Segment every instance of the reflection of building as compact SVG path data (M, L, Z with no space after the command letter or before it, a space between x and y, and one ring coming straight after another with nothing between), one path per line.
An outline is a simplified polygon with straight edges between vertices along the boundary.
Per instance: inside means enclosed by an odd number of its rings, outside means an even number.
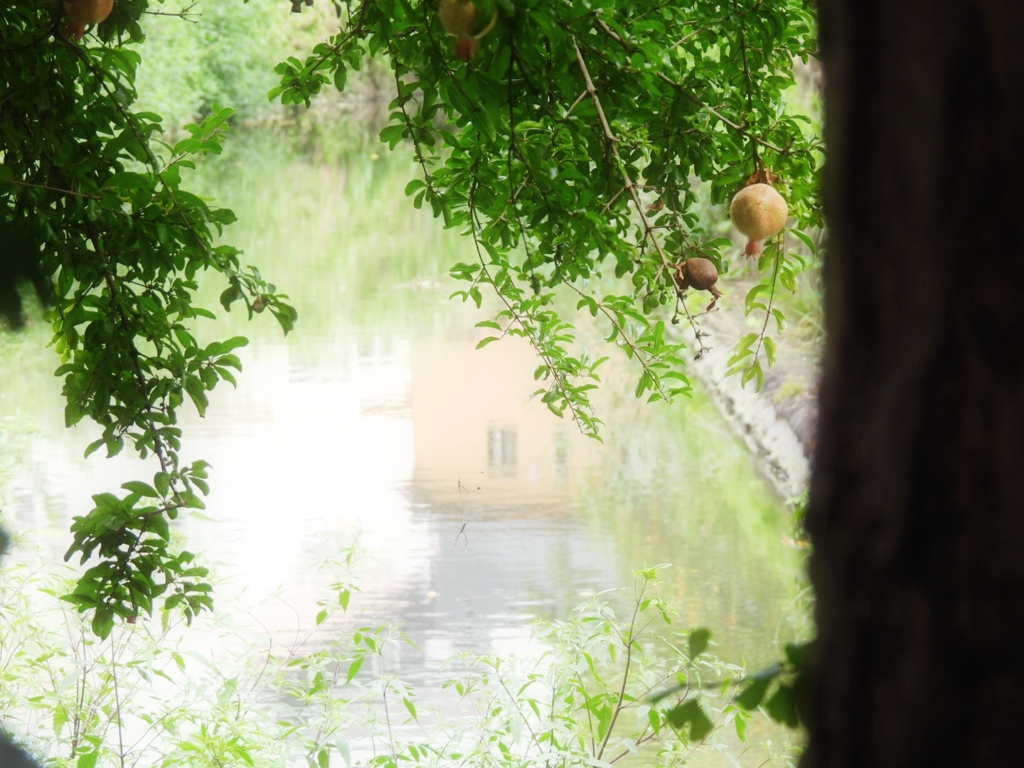
M532 349L520 339L508 338L476 350L473 338L456 341L438 341L418 346L413 355L412 404L415 466L413 484L430 502L467 501L466 494L472 494L474 504L563 504L569 497L567 464L572 453L579 454L584 440L571 432L571 424L558 419L530 395L539 385L531 379L538 362Z
M514 477L516 472L516 430L514 426L508 427L491 426L488 432L488 462L491 477Z

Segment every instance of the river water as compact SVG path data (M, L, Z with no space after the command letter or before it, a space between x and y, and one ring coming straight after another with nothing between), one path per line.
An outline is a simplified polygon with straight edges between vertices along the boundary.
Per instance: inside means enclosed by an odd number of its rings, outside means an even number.
M248 323L235 311L201 330L208 338L247 335L238 390L217 389L205 419L190 413L183 421L185 454L212 463L207 513L183 521L187 546L215 570L218 610L237 615L282 645L304 636L337 573L337 560L356 542L360 554L349 574L357 588L348 610L366 623L397 622L415 644L401 653L398 675L428 686L442 661L459 652L514 652L525 646L534 619L559 619L593 593L630 584L633 569L666 562L659 594L679 611L679 625L711 627L721 658L755 667L776 660L780 643L803 631L801 553L786 546L789 517L728 425L702 394L667 405L637 403L632 397L632 372L622 360L608 367L598 399L604 442L590 441L531 397L535 361L530 350L510 339L475 349L483 333L473 326L487 314L447 297L460 287L446 276L446 265L475 258L470 244L409 204L401 190L416 171L412 158L379 156L372 146L326 155L295 154L291 144L268 136L200 171L197 184L240 216L227 238L291 298L299 311L297 330L285 339L268 314ZM42 322L0 344L0 415L6 440L0 501L3 524L24 536L24 544L61 554L67 547L69 518L88 509L89 496L155 471L128 459L80 458L96 431L86 425L64 430L59 390ZM215 308L218 287L210 285L208 305Z

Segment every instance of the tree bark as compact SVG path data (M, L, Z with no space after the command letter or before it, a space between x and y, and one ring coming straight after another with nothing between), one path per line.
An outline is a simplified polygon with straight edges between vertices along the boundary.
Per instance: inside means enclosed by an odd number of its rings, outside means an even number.
M818 638L805 713L810 733L804 768L983 767L1022 764L1020 738L1024 709L1024 469L1024 196L1017 189L1024 166L1024 2L1018 0L910 2L906 0L819 0L827 140L826 203L831 236L824 266L828 336L821 393L819 430L807 523L813 544L811 575L817 597Z

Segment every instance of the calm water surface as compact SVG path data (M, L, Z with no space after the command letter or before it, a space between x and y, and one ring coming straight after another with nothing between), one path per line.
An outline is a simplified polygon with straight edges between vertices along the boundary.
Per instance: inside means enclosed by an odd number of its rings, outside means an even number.
M187 455L213 464L207 514L184 522L187 546L215 569L218 605L282 644L304 635L338 570L327 566L356 539L363 554L352 573L360 590L349 609L366 622L397 622L417 645L402 651L396 674L429 685L441 661L459 652L522 649L534 618L561 618L594 592L630 584L634 568L669 562L660 594L680 611L680 625L712 627L721 657L755 666L774 660L778 643L802 630L800 554L786 547L787 513L712 405L700 395L667 406L636 403L629 366L608 367L599 401L605 443L589 440L530 398L536 361L528 349L511 340L474 349L483 333L472 326L487 314L447 298L458 286L446 277L446 265L475 258L470 244L412 206L401 191L415 170L411 160L356 152L343 159L297 157L264 141L259 148L220 159L200 177L201 187L240 216L229 239L296 303L301 318L295 332L284 339L269 314L247 323L236 311L202 329L207 338L248 335L238 390L216 390L206 419L190 415L183 425ZM37 326L21 339L3 341L0 415L11 439L5 449L11 471L0 489L6 524L58 553L67 549L69 518L87 511L89 496L156 470L127 459L80 458L97 431L85 425L67 431L44 328ZM210 284L208 306L215 306L220 286Z

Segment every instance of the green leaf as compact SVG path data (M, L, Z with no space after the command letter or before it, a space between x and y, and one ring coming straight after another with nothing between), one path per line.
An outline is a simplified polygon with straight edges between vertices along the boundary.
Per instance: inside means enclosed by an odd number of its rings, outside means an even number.
M407 697L402 697L403 704L404 704L412 719L417 720L417 711L412 701Z
M773 720L786 725L791 728L796 728L800 721L797 708L795 689L788 684L780 684L774 694L765 705L765 709Z
M701 742L713 729L714 725L704 708L702 702L696 697L685 701L667 712L666 716L670 724L678 730L682 731L688 727L688 737L691 743Z
M817 253L817 249L811 237L803 231L798 229L789 229L788 232L797 238L806 246L812 255Z
M798 643L787 643L784 647L784 652L787 659L790 663L799 669L803 669L809 666L810 662L811 654L813 650L813 641L806 641Z
M236 336L223 341L214 341L206 347L205 354L211 358L223 355L237 348L246 346L249 342L248 338L241 336Z
M733 721L738 740L744 744L746 741L746 732L747 718L739 713L737 713Z
M774 341L769 337L765 336L762 343L765 353L768 366L770 367L774 366L776 354Z
M759 360L755 358L747 368L743 372L741 379L741 385L745 386L749 382L754 381L755 387L755 391L759 391L763 384L763 374Z
M114 625L114 615L113 611L110 607L103 605L95 610L91 624L92 631L100 640L105 640L110 634Z
M759 301L759 297L763 294L771 292L771 284L765 283L759 283L749 290L745 299L745 311L748 315L756 309L761 309L766 310L767 308L763 302Z
M780 310L774 307L771 311L776 323L776 328L778 333L782 333L786 326L786 319L784 313Z
M700 628L690 631L688 639L688 654L691 661L704 652L710 644L711 632L705 628Z
M656 735L660 733L662 721L662 716L660 712L653 707L649 708L647 713L648 719L648 723L652 731Z
M169 521L163 514L151 513L148 519L148 530L155 535L161 538L165 543L170 541Z
M230 310L230 306L235 302L244 298L244 294L238 284L234 283L232 285L221 293L219 300L225 310Z
M154 486L160 498L166 498L168 494L170 486L170 476L167 472L161 471L154 474Z
M291 307L284 305L276 305L271 307L271 311L277 320L284 333L287 334L294 329L297 318L297 312Z
M349 666L346 676L346 684L351 683L360 670L364 660L365 656L358 656Z
M71 603L81 608L93 608L101 604L100 600L96 596L87 594L75 593L61 596L61 600Z
M766 693L769 686L774 678L772 676L750 680L741 692L736 696L734 700L738 706L748 710L752 710L758 707L762 701Z
M209 403L205 388L201 380L195 376L186 376L184 380L184 387L195 405L200 416L204 416Z
M129 481L121 485L122 488L143 497L158 498L161 496L152 486L140 481Z

